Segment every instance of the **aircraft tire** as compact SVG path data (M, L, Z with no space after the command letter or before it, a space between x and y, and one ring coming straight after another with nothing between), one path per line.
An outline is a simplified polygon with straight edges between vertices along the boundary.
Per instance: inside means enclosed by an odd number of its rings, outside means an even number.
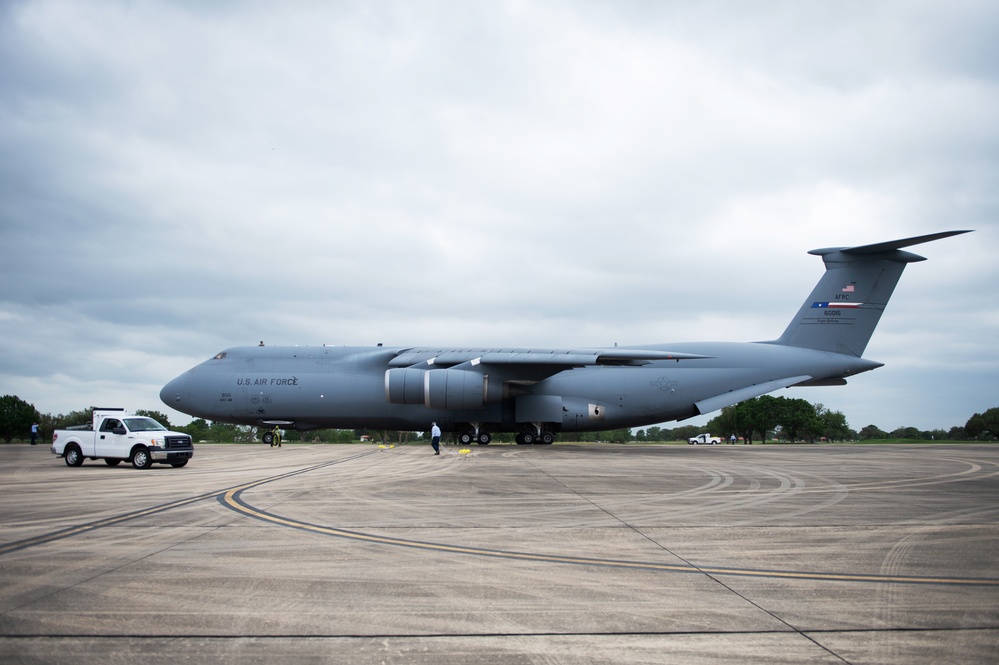
M274 445L274 434L271 430L263 433L261 437L262 443L272 446Z
M71 467L77 467L83 464L84 458L79 448L75 444L71 444L65 451L64 455L64 459L67 465Z
M525 445L533 445L536 441L536 436L532 433L526 432L520 435Z
M175 461L170 463L171 466L175 468L179 468L183 467L188 463L188 459L182 459L184 460Z
M489 445L491 442L491 435L482 431L477 437L477 441L478 445Z
M469 445L473 440L473 434L465 432L459 435L458 440L461 445Z
M121 460L120 459L112 458L105 458L105 463L109 466L114 467L120 464Z
M537 443L541 445L552 445L555 440L555 436L552 432L544 431L540 436Z
M134 468L139 469L149 469L152 465L152 459L147 449L143 446L139 446L132 452L131 461Z

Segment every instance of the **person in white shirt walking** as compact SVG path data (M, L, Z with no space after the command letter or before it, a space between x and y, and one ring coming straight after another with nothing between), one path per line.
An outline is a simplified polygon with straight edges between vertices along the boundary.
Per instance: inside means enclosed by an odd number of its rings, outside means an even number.
M432 422L431 433L431 442L437 456L440 454L440 445L441 431L436 422Z

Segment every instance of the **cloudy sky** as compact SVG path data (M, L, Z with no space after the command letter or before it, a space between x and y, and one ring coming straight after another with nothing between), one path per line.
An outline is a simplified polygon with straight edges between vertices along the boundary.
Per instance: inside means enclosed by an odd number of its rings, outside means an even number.
M930 261L909 266L865 355L887 365L840 388L781 391L843 412L852 426L950 428L999 403L999 6L990 0L867 2L292 2L12 1L0 4L0 392L14 394L52 415L99 404L163 410L182 423L190 420L160 403L157 392L169 379L226 347L246 344L599 346L703 340L753 341L778 337L824 269L807 249L870 243L953 229L976 229L975 233L912 248Z

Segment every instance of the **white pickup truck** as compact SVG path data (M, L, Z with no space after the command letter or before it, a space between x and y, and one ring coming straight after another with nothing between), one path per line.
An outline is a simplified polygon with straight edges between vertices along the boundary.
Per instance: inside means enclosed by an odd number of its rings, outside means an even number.
M688 439L688 444L693 445L706 444L715 445L721 443L720 437L714 437L709 433L703 433Z
M128 414L122 409L101 409L93 411L93 425L54 431L51 452L63 458L68 466L80 466L86 457L94 460L103 458L108 466L115 466L126 459L136 468L147 469L155 462L182 468L193 456L193 445L190 435L169 431L154 419L143 416Z

